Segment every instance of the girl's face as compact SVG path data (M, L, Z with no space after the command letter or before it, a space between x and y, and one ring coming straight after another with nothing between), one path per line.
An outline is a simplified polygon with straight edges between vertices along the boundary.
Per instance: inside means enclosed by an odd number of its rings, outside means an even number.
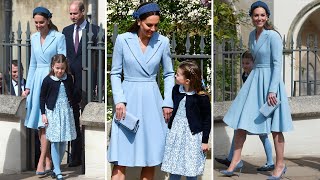
M49 30L49 20L44 17L40 15L35 15L34 18L35 25L38 32L39 31L41 33L46 31Z
M187 80L183 74L183 70L179 68L178 68L176 73L175 75L176 83L180 85L189 85L190 81L188 78Z
M244 58L242 61L242 65L244 72L248 73L252 70L253 66L253 62L252 59L248 58Z
M57 78L61 79L59 78L62 78L65 73L66 69L66 67L67 67L65 63L55 63L52 68L54 72L54 74Z
M139 31L139 35L143 35L141 36L146 37L151 38L153 33L157 31L158 30L158 26L160 18L158 15L152 15L143 20L139 20L138 23L139 27L140 25Z
M263 27L267 21L268 17L267 18L267 14L264 8L260 7L259 7L255 9L254 10L251 17L252 18L252 22L255 27L258 28L263 28Z

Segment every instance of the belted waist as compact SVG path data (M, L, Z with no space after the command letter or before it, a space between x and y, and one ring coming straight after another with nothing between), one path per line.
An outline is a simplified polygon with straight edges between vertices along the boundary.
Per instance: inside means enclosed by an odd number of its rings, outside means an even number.
M156 82L156 77L131 77L125 76L124 79L124 81L135 82Z
M257 64L253 67L260 68L272 68L273 66L273 64Z
M50 64L37 64L37 68L48 67L50 67Z

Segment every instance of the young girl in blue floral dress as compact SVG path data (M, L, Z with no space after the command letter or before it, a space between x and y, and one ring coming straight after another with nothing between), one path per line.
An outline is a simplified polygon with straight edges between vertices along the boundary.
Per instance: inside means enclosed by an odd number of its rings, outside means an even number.
M167 134L166 140L165 151L163 160L161 170L170 173L170 180L179 180L182 176L186 176L187 180L196 180L198 175L201 175L203 172L206 158L205 153L209 148L208 141L211 128L211 109L209 96L204 93L202 86L201 70L195 62L191 61L184 61L179 66L175 76L177 85L174 86L172 93L174 107L172 115L168 123L168 128L170 129Z
M51 66L51 70L49 74L44 79L41 87L40 100L40 107L42 116L42 120L46 127L46 137L51 143L51 153L54 169L52 175L54 177L58 180L62 180L63 178L60 168L61 161L62 161L66 146L66 142L76 139L76 133L73 113L72 106L72 101L73 83L72 76L68 72L68 65L66 57L61 54L57 54L52 59Z

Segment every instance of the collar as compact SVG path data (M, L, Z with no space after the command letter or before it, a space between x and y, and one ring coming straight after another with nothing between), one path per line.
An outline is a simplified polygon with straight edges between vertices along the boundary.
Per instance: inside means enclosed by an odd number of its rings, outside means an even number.
M16 81L12 79L12 85L13 87L18 85L18 81L17 83ZM21 83L21 86L24 86L24 83L22 79L20 83Z
M81 25L80 23L80 30L86 29L85 28L87 24L87 22L85 19ZM74 30L75 32L77 26L75 23L74 26Z
M194 95L195 93L195 91L187 92L185 91L183 85L180 85L179 88L179 92L181 93L185 93L187 95Z
M55 76L51 75L50 76L51 79L55 81L60 81L68 79L67 78L67 74L65 73L62 77L61 79L60 77L60 79Z

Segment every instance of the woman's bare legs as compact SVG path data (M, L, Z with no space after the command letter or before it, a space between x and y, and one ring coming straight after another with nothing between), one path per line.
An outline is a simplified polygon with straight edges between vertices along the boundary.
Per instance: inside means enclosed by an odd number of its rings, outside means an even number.
M236 166L241 159L241 154L244 142L245 142L246 138L246 131L241 129L237 129L236 132L234 142L234 152L232 160L230 165L227 170L228 171L233 171Z
M153 180L154 178L155 171L155 167L154 166L152 167L143 167L141 173L140 180Z
M274 172L273 170L272 175L277 177L280 176L285 166L284 161L284 146L285 142L284 137L282 132L272 132L274 143L276 155L276 162Z
M51 170L52 166L50 165L52 164L51 155L49 148L50 143L47 141L47 151L45 161L46 162L45 165L45 170Z
M37 170L35 171L40 172L44 172L45 162L48 163L47 159L49 158L50 166L51 166L50 154L48 158L48 152L47 154L48 148L48 144L49 144L46 138L45 129L46 128L42 128L40 129L39 130L39 138L41 145L41 153L39 159L38 165L37 166ZM48 165L47 167L49 167Z
M114 165L112 172L111 179L112 180L125 180L126 166L124 166Z

